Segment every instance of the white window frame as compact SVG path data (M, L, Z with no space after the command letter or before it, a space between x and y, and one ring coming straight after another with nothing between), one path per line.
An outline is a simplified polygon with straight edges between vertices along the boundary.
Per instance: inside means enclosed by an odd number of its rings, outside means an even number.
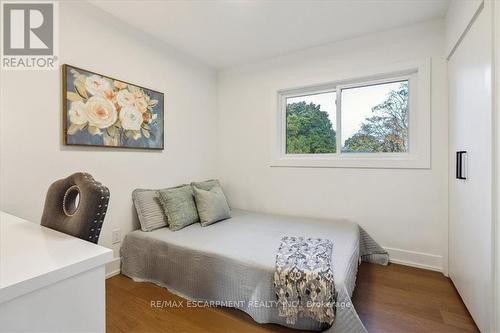
M431 161L430 156L430 138L431 134L430 119L430 58L423 61L394 65L389 68L362 75L344 75L344 78L332 82L302 87L277 90L278 101L276 122L271 165L277 167L307 167L382 168L430 168ZM360 87L406 80L409 82L409 143L407 152L397 153L357 153L353 152L341 153L342 138L341 125L342 114L341 105L341 89ZM336 153L328 154L286 154L286 104L287 98L318 94L336 91L337 100L336 111L336 122L337 146Z

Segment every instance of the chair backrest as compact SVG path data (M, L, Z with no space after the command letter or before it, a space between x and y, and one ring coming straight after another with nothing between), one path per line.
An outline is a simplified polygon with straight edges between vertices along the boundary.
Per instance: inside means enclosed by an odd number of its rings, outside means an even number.
M41 221L41 225L88 241L94 243L98 242L99 237L107 210L109 201L110 193L108 188L95 180L89 173L76 173L66 178L58 180L49 187L46 197L44 209Z

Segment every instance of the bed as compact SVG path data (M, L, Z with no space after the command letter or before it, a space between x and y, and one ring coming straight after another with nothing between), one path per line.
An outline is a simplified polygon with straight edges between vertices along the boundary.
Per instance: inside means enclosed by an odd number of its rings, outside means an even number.
M274 323L297 329L320 331L326 329L330 332L367 332L350 301L354 289L357 270L360 260L388 264L388 254L371 239L365 231L357 225L346 220L329 220L272 215L232 209L232 218L206 227L195 224L174 232L165 227L149 232L137 230L126 235L121 249L122 265L122 273L136 281L148 281L167 288L172 292L189 300L211 302L225 306L235 307L247 313L258 323ZM329 328L311 319L302 318L292 325L287 324L285 318L279 317L277 307L273 306L276 299L273 284L276 253L282 236L305 236L331 239L333 243L333 266L338 305L335 323Z

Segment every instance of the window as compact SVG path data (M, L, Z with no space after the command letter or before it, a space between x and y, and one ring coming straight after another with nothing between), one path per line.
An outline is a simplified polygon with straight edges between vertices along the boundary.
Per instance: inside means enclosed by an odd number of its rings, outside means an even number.
M326 92L322 93L286 98L286 154L315 154L336 153L336 96L335 92Z
M277 144L272 166L351 167L430 168L430 69L428 63L417 65L414 69L398 71L393 74L369 76L363 79L346 80L313 86L278 91L279 98L276 140Z
M409 93L408 80L393 82L341 89L341 102L342 122L341 126L342 148L343 153L357 152L364 153L384 153L389 152L402 153L408 151L408 124L409 116L408 99Z

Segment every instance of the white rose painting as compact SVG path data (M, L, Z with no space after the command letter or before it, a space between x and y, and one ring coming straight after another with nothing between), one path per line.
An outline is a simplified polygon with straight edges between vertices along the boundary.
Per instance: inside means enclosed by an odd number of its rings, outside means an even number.
M163 93L158 92L68 65L63 65L64 86L64 135L66 144L71 145L105 146L131 148L164 149L164 116L163 112L164 104L164 98Z

